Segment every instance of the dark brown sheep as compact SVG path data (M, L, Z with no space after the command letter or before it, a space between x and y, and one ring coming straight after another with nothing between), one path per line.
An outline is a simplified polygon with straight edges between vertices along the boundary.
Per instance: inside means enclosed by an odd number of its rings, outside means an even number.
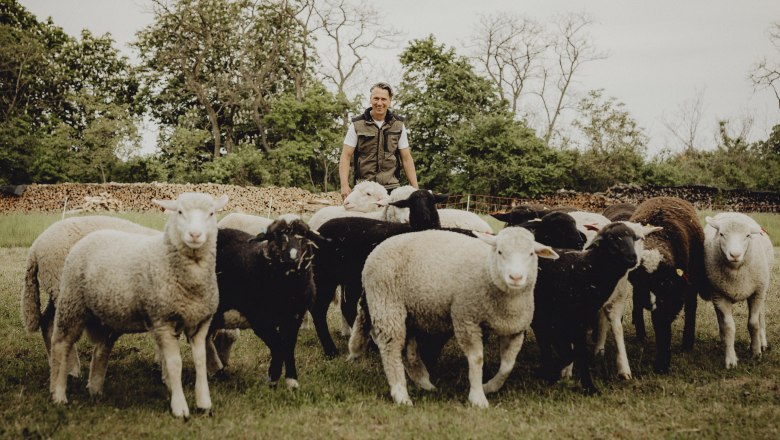
M654 368L657 373L668 373L671 356L671 324L685 305L685 321L682 348L685 352L693 348L695 336L695 324L698 293L707 300L709 296L705 279L703 253L704 232L693 206L687 201L673 197L655 197L647 200L640 204L629 220L633 222L662 227L661 231L649 235L646 239L642 265L628 275L633 288L633 319L638 338L643 341L646 337L643 309L650 309L656 339L657 351Z

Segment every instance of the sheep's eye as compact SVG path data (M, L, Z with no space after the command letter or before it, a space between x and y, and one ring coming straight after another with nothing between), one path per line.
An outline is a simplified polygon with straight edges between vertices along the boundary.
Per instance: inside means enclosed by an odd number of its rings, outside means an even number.
M183 214L182 210L178 210L178 214L181 215Z
M502 251L500 250L497 251L497 252L499 255L503 255Z
M213 216L214 214L214 212L210 212L209 216Z

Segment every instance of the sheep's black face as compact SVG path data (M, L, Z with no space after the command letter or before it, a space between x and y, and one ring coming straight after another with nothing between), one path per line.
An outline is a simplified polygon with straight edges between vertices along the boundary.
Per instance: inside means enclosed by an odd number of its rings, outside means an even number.
M427 229L440 227L440 219L436 207L436 201L435 197L430 191L424 190L417 190L410 195L407 199L391 203L392 205L403 208L410 208L409 222L413 229Z
M622 264L628 269L636 266L638 261L635 245L636 241L641 239L635 232L623 223L611 223L602 229L597 237L589 247L598 247L599 251L616 264Z
M289 222L285 220L277 220L270 225L263 238L267 241L264 251L264 255L269 262L282 270L286 274L309 270L314 254L315 245L310 236L314 234L304 222L300 220Z

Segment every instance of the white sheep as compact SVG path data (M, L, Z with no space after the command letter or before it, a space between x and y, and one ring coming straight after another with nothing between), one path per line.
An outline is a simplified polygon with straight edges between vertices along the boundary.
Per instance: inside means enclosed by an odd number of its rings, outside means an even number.
M61 275L67 254L74 244L91 232L104 229L109 229L148 235L158 235L162 233L158 230L147 228L127 220L108 216L85 216L83 217L73 217L55 222L38 236L29 249L27 257L25 280L21 296L21 315L26 331L31 332L41 329L47 355L49 357L51 336L55 311L55 303L59 293ZM79 376L80 366L75 350L73 356L68 362L70 375ZM41 313L41 293L48 295L48 301L45 311Z
M363 214L379 210L381 208L376 203L385 200L389 197L387 190L381 185L372 181L361 181L354 187L352 191L345 199L342 206L330 206L320 209L314 213L308 222L310 228L316 230L327 221L333 218L349 216L363 216Z
M240 213L229 213L219 221L217 225L219 229L225 229L227 228L240 230L253 235L256 235L265 231L274 220L266 217Z
M382 242L368 257L362 275L371 322L373 339L377 343L393 398L396 403L411 405L407 390L402 355L408 331L411 337L416 332L439 334L453 332L468 361L470 386L469 401L477 407L488 407L485 393L499 390L510 373L534 314L533 293L537 275L538 257L553 258L559 257L551 248L535 242L532 234L524 228L504 228L498 235L479 234L479 240L449 231L433 230L397 235ZM501 362L499 372L483 387L482 381L483 345L482 338L483 326L501 338ZM434 389L412 338L407 350L410 378L424 389ZM360 316L355 322L349 344L351 359L365 352L368 338L365 312L361 307Z
M765 314L765 301L770 282L770 276L774 262L774 250L770 239L755 220L744 214L728 211L706 219L704 250L706 276L712 288L712 298L719 325L720 337L725 349L725 365L727 369L737 366L738 359L734 349L735 325L732 313L732 307L734 303L747 300L749 307L748 327L751 339L751 349L754 357L760 357L767 348Z
M94 231L75 244L65 261L52 338L51 391L55 403L66 403L67 370L63 367L67 356L85 328L95 344L91 364L87 388L92 395L101 394L109 355L117 338L124 333L151 332L162 354L163 378L171 393L171 410L176 417L189 417L189 409L182 389L181 376L182 363L177 336L183 331L190 342L195 369L195 398L198 409L210 410L211 402L207 381L205 339L219 300L215 269L217 232L216 211L225 206L228 197L224 195L215 201L210 195L199 193L183 193L175 200L153 200L171 213L163 233L152 236L109 230Z

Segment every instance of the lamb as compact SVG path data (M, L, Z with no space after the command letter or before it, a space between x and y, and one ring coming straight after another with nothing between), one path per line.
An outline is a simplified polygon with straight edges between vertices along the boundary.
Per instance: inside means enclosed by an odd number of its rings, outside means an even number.
M602 215L607 218L611 221L625 221L629 220L631 216L636 210L636 205L631 203L617 203L607 207L603 210Z
M727 369L735 367L738 361L734 347L735 326L731 308L735 302L747 300L749 307L748 327L751 339L751 349L754 357L760 357L767 347L765 320L765 301L770 282L770 276L774 262L774 248L768 236L754 219L744 214L735 212L727 212L711 217L706 217L704 252L706 276L712 289L712 298L725 351L725 365Z
M250 234L255 235L265 232L267 228L274 220L266 217L265 217L241 213L229 213L218 222L217 225L219 229L226 229L228 228L240 230Z
M643 308L652 309L652 319L657 348L654 370L662 374L668 373L671 360L671 324L685 305L685 319L682 346L683 351L691 350L694 346L697 293L705 300L711 298L704 269L704 233L693 206L687 201L674 197L655 197L642 202L631 217L632 222L663 227L662 231L650 235L646 240L641 266L628 275L633 288L633 319L638 339L643 340L647 337L644 325Z
M51 392L55 403L66 403L67 370L63 367L67 356L85 328L95 344L87 387L91 395L101 394L109 355L117 338L122 334L151 331L162 354L163 378L171 394L171 409L174 416L189 418L189 409L182 389L181 374L182 361L179 349L178 335L183 331L190 342L195 369L195 397L197 407L207 411L212 407L207 380L205 341L210 322L218 304L217 278L215 274L217 230L216 212L227 204L227 195L216 199L204 193L183 193L175 200L152 200L171 213L163 233L151 236L104 229L91 233L75 244L66 259L56 308L51 354Z
M377 202L385 200L389 197L386 189L381 185L375 182L369 181L361 181L355 186L350 194L346 197L342 206L329 206L321 209L314 213L308 222L310 227L314 230L318 230L320 226L330 219L335 218L349 216L359 216L379 209Z
M60 279L67 254L75 243L91 232L104 229L109 229L153 236L161 234L158 230L147 228L127 220L108 216L85 216L83 217L73 217L55 222L38 236L28 251L25 281L21 296L21 314L26 331L33 332L40 328L48 357L50 351L56 300L59 295ZM80 368L76 351L68 362L70 375L79 376ZM41 315L41 292L48 295L48 304Z
M598 393L590 375L586 341L588 328L605 302L612 294L619 280L631 269L637 266L639 259L636 253L635 244L641 237L623 223L610 223L601 230L585 251L558 251L560 258L554 261L540 261L539 274L534 291L535 310L531 326L540 348L543 372L550 381L559 379L561 369L574 361L582 386L587 394ZM553 358L553 351L557 352L558 358Z
M425 366L416 353L413 336L418 332L433 334L454 334L468 361L470 386L469 403L484 409L489 405L485 395L500 389L511 371L534 312L533 292L537 274L538 257L554 259L559 256L549 247L535 242L530 232L522 228L508 227L494 235L477 233L479 240L447 231L432 230L400 235L385 240L367 257L362 276L368 310L371 314L373 340L377 343L393 399L398 404L412 405L407 390L401 353L408 338L411 343L407 348L408 370L411 379L426 391L434 389ZM500 336L501 363L498 373L482 387L483 327ZM368 331L356 322L349 342L350 358L354 359L364 353L368 340Z
M274 384L278 381L284 365L288 389L298 387L294 353L298 333L304 314L310 307L315 295L312 261L315 247L324 240L300 219L281 218L269 224L267 232L256 236L234 229L221 229L218 234L216 267L220 298L218 308L210 327L208 341L211 341L217 330L235 325L225 322L225 312L237 311L245 318L252 329L270 348L271 360L269 370L269 383ZM209 352L209 370L217 370L223 367L221 360L210 345Z
M358 217L348 217L332 219L321 226L318 232L324 237L331 239L331 243L320 248L315 255L314 267L317 292L314 305L311 311L318 336L327 357L335 357L338 353L328 330L326 315L329 305L335 294L336 286L341 285L343 292L341 306L342 314L350 325L354 324L358 302L363 290L360 277L364 262L371 251L380 243L391 236L426 229L440 229L441 225L435 207L436 196L426 190L417 190L408 199L392 202L394 206L410 209L410 224L403 224ZM458 232L474 237L471 230L451 229Z

